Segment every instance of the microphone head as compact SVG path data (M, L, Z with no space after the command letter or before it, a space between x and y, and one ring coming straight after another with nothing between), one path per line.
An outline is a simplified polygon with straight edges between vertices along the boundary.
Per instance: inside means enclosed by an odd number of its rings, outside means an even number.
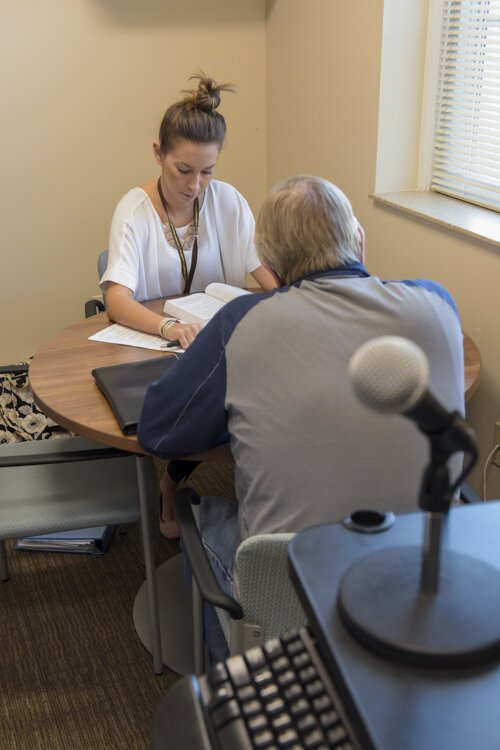
M427 358L422 349L408 339L395 336L384 336L370 340L359 348L351 358L348 368L351 383L357 396L363 404L376 411L388 413L399 413L408 411L419 403L427 388L429 368Z

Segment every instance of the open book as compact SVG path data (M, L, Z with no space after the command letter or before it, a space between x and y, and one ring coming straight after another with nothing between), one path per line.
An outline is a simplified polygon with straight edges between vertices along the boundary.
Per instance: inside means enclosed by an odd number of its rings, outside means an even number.
M229 301L239 296L251 293L251 292L237 287L222 283L210 283L206 288L204 293L195 293L179 298L166 301L163 309L166 314L188 323L200 323L203 325L207 322Z

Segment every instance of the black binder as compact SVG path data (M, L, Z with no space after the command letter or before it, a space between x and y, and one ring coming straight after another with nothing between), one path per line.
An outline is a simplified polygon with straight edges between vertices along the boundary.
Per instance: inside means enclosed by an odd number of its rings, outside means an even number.
M145 395L149 385L160 379L163 375L178 359L174 356L163 356L130 363L100 367L93 369L92 374L98 386L108 401L115 417L123 433L127 435L134 435L137 431L137 425L142 408Z

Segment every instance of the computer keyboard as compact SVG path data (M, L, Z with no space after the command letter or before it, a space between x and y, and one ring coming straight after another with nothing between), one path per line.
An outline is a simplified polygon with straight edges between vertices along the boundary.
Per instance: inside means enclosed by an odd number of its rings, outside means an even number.
M308 631L305 628L268 641L261 647L254 647L243 654L233 656L213 666L206 676L199 679L200 697L207 725L212 736L212 745L222 750L322 750L334 748L338 750L354 750L358 747L341 712L334 688Z

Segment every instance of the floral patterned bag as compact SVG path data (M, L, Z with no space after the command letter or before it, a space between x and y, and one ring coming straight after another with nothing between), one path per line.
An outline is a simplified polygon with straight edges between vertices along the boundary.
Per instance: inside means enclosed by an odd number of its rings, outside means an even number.
M10 368L0 369L0 443L10 443L31 440L43 440L69 434L68 431L58 425L43 413L35 404L29 383L28 366L26 362L26 369L19 372L4 372Z

